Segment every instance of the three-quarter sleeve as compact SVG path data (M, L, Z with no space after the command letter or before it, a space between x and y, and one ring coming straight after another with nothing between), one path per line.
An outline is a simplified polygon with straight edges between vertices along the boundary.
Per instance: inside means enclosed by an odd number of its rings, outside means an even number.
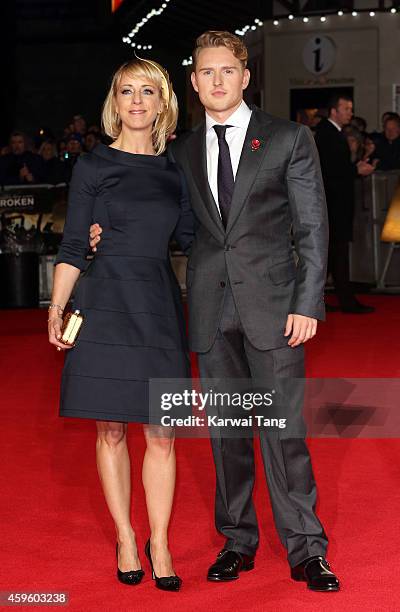
M62 263L66 263L82 270L86 269L88 262L86 258L89 247L89 230L91 225L96 194L96 162L94 157L90 154L86 154L78 158L74 167L69 189L67 212L63 238L56 258L55 265Z
M184 174L181 168L177 166L181 181L181 197L180 201L181 211L177 225L174 232L174 237L180 246L185 255L188 255L195 235L195 217L190 204L189 195Z

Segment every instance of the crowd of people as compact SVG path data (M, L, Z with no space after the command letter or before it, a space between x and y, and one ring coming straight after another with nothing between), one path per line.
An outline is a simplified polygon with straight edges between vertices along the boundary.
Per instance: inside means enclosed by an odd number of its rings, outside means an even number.
M385 112L382 116L382 132L376 132L368 133L367 128L367 122L361 117L353 117L349 125L345 126L344 130L351 152L352 163L356 163L362 160L375 164L377 170L386 171L400 169L400 115L394 112Z
M81 154L92 150L104 137L98 124L89 126L83 115L75 115L64 129L62 138L55 138L51 130L42 127L33 138L21 131L16 130L10 135L9 144L0 150L0 185L41 184L39 183L51 184L68 183L71 177L73 165ZM354 164L363 161L373 164L376 169L383 171L400 169L400 115L394 112L385 112L382 116L382 132L368 132L366 120L361 117L354 116L349 124L343 128L351 153L351 159Z
M68 183L71 177L73 167L77 159L82 153L90 151L103 139L99 126L95 125L87 126L86 120L80 115L75 115L70 122L64 129L62 138L56 138L50 129L41 127L32 139L25 132L14 130L10 136L8 145L2 148L0 152L0 185L43 184L51 184Z

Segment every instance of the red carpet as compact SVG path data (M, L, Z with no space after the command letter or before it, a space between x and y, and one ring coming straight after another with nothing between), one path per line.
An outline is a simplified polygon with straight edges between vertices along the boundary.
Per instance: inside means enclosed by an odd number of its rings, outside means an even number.
M214 472L208 440L177 440L179 477L170 535L176 570L185 579L181 593L164 593L154 588L143 552L140 556L147 575L140 586L131 588L121 585L115 578L114 529L102 496L95 465L95 423L76 419L60 419L57 415L58 388L62 357L46 343L46 311L0 311L0 350L2 427L1 446L1 590L52 592L61 590L70 592L69 610L150 611L157 607L161 610L225 611L238 609L260 611L317 611L400 610L400 594L396 577L400 575L398 518L400 514L400 493L399 440L325 439L311 440L310 445L320 496L318 511L330 538L329 559L342 581L342 592L329 594L310 593L303 584L290 581L284 552L273 527L260 461L256 491L256 503L261 529L261 544L254 571L242 575L236 583L226 584L207 583L204 578L206 570L222 543L213 526ZM398 297L372 296L367 301L377 307L375 315L355 316L332 313L307 351L308 375L315 377L400 377L400 318ZM144 445L140 426L130 426L130 448L133 466L133 515L139 543L143 547L148 531L140 473Z

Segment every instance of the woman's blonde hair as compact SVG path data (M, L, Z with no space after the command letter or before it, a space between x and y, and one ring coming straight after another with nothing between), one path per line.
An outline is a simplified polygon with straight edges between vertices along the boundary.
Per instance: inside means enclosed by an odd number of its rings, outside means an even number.
M120 66L113 76L110 88L103 106L102 117L102 126L105 134L114 140L119 136L122 127L121 120L116 110L116 96L122 77L126 75L135 78L145 78L159 88L164 105L162 112L158 114L153 126L153 145L157 156L164 152L168 138L174 131L177 125L178 111L177 99L175 94L167 71L155 61L140 58L136 58L126 62Z

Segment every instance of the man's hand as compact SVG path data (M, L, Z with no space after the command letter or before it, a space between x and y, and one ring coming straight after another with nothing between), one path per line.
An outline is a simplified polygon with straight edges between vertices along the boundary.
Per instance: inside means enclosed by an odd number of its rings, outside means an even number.
M357 171L360 176L367 176L373 173L376 167L376 163L371 164L365 161L362 160L357 163Z
M100 235L102 233L102 229L100 225L98 224L92 224L90 228L90 246L93 252L96 252L97 250L96 244L101 240Z
M313 318L297 314L289 314L287 320L284 336L286 337L292 334L287 344L293 348L301 344L306 342L315 336L317 329L317 320Z
M19 172L19 173L21 180L25 180L26 182L31 183L33 182L34 178L32 174L29 170L25 163Z

